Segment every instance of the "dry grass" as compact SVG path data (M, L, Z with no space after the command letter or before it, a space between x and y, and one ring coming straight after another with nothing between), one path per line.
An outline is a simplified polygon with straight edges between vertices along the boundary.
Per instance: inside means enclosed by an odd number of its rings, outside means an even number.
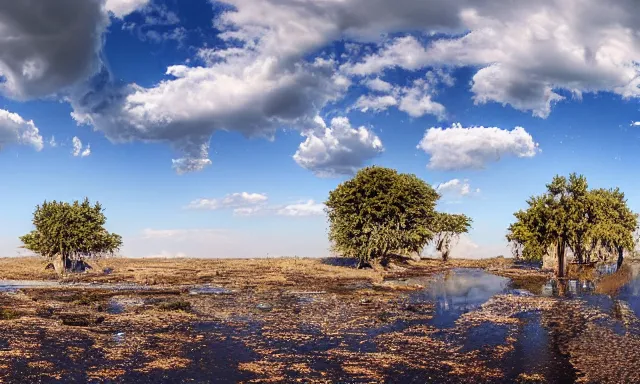
M381 282L387 276L422 275L457 267L496 268L508 268L512 263L512 259L501 259L471 260L455 259L445 263L439 260L431 259L419 261L401 260L386 268L378 266L372 269L357 269L333 259L301 258L241 259L153 259L107 258L90 262L93 269L86 273L66 275L63 280L82 282L120 283L124 282L149 285L214 284L234 289L265 289L303 286L307 288L333 286L338 289L344 284L355 281ZM0 279L29 280L50 280L58 278L54 271L44 269L46 264L40 257L21 257L19 258L0 258ZM103 271L107 268L113 270L108 274Z
M11 257L9 258L0 258L0 280L4 279L25 280L54 280L58 278L55 272L51 270L45 270L45 268L48 263L42 258L36 257Z
M445 263L438 260L400 261L388 269L359 270L345 266L335 266L322 259L197 260L189 259L106 259L94 263L94 271L73 277L85 281L173 284L212 283L236 289L230 295L190 295L178 287L145 291L128 291L66 287L26 289L16 294L0 294L0 307L16 311L20 317L0 322L0 382L25 382L52 381L52 375L87 378L97 382L133 382L137 379L180 382L180 372L188 372L192 382L206 382L222 366L225 373L242 375L238 382L374 382L404 381L399 374L420 372L429 382L495 382L510 372L510 367L501 365L514 352L524 321L518 315L524 312L540 311L541 320L581 373L597 382L615 382L616 376L630 382L638 382L638 373L630 364L637 362L640 343L636 338L609 333L596 320L613 321L612 315L595 310L579 300L570 301L545 297L497 295L479 308L460 317L453 327L442 331L429 323L437 309L434 302L414 304L407 301L406 292L375 284L388 277L426 275L457 267L483 268L507 275L536 276L536 271L518 269L511 259L455 260ZM505 340L493 347L464 347L469 331L488 322L507 330ZM21 278L37 278L38 259L0 259L2 277L11 277L12 271L22 270ZM513 382L528 383L545 382L546 371L533 370L521 373ZM66 326L64 319L74 316L92 319L86 326ZM104 309L114 301L123 304L124 312L110 313ZM638 322L632 311L627 311L625 327L636 327ZM260 312L255 306L267 303L273 310ZM164 307L179 309L188 305L189 311L163 311ZM623 361L612 368L601 369L610 361ZM114 269L108 276L100 273L105 266ZM604 340L612 345L596 349ZM575 328L583 329L583 334L576 337ZM35 272L29 276L29 264Z
M631 269L626 263L617 271L613 274L605 276L601 278L596 287L596 292L602 294L608 294L612 295L616 293L624 286L632 280L633 276Z

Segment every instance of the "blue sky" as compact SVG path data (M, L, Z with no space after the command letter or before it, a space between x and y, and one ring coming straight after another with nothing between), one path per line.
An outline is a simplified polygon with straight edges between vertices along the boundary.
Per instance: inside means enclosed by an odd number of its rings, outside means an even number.
M483 257L509 253L503 236L516 210L524 207L527 196L539 193L555 174L584 173L592 187L619 187L626 192L631 208L640 212L636 164L640 163L640 117L638 110L640 52L638 6L630 0L604 9L595 1L541 1L526 7L496 6L497 2L399 0L392 5L384 0L352 1L231 0L227 2L158 0L39 0L28 10L21 4L0 5L6 20L0 23L0 63L0 189L5 202L0 218L0 255L17 255L20 236L30 230L33 207L44 200L74 200L87 196L105 205L109 229L124 235L123 256L257 257L271 255L327 256L327 224L321 206L330 191L364 165L377 164L416 174L439 189L442 195L440 210L466 213L474 219L473 228L453 252L458 257Z

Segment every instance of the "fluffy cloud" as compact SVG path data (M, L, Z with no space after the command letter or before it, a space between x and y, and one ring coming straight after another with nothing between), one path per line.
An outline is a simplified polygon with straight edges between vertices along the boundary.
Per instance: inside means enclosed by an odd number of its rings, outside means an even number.
M43 139L33 121L28 121L24 119L19 115L5 110L0 109L0 148L10 144L18 144L29 145L33 147L38 151L42 150L43 146Z
M430 114L435 116L439 119L444 119L446 110L445 107L431 98L437 93L436 87L441 84L448 86L453 85L453 80L450 75L442 71L428 71L424 78L417 79L408 87L393 86L379 78L365 81L365 85L375 92L373 94L363 95L358 98L353 107L363 112L371 111L376 112L384 111L390 107L397 106L398 110L402 111L413 117L420 117L426 114Z
M350 80L338 71L338 63L331 59L304 59L308 53L344 35L356 39L366 39L377 36L382 32L401 29L405 26L424 27L429 25L446 26L457 24L456 8L447 7L435 13L431 4L405 0L393 5L383 0L342 2L327 2L319 6L313 2L229 0L234 10L223 13L216 21L216 27L223 32L218 36L229 45L218 48L201 50L198 57L205 60L203 66L174 65L167 69L168 78L148 89L136 85L114 86L105 74L101 74L86 91L73 96L74 117L80 123L91 124L114 142L140 141L169 143L181 157L173 161L177 172L200 170L208 164L208 141L215 130L235 130L247 136L272 137L275 130L283 126L304 130L313 124L313 120L327 104L342 97L350 84Z
M0 94L14 99L23 100L42 97L62 92L95 73L100 67L100 56L103 43L103 36L109 24L109 12L118 17L122 17L146 5L150 0L104 0L33 0L31 1L0 1L0 69Z
M415 81L412 87L404 89L404 95L401 97L398 109L407 113L412 117L419 117L427 114L431 114L441 119L445 116L445 107L441 104L432 100L432 91L429 83L421 79Z
M370 89L374 91L383 92L391 92L393 89L393 85L383 80L378 77L375 78L366 80L362 83Z
M106 0L105 9L110 12L116 17L121 18L137 10L142 8L148 4L150 0Z
M489 2L480 2L474 5L457 2L460 25L470 32L458 37L433 39L427 45L412 36L402 36L389 41L378 51L357 62L346 65L344 70L357 75L376 74L395 67L411 70L435 66L469 66L480 67L473 79L472 89L476 103L494 102L509 104L517 109L528 111L539 117L547 117L554 103L565 98L554 91L561 88L578 96L585 92L612 92L624 97L640 97L639 59L640 52L637 4L631 1L622 1L609 6L596 1L569 2L557 0L546 0L525 5L502 5L502 10Z
M78 137L74 136L72 140L72 147L73 145L72 154L75 157L86 157L90 155L91 153L90 144L83 148L83 144L82 142Z
M280 205L274 205L268 204L268 198L265 194L241 192L237 193L229 194L222 198L200 199L196 199L186 206L187 209L206 210L213 210L232 209L235 216L276 215L297 217L319 215L324 214L324 205L315 203L314 200L303 201L290 204Z
M186 208L191 209L210 210L227 209L231 208L236 209L237 213L246 214L249 210L257 208L257 206L266 202L268 198L265 194L255 193L241 192L229 194L222 198L213 198L209 199L203 198L192 201Z
M315 203L313 199L305 202L288 205L282 208L277 211L278 215L299 217L301 216L305 216L324 215L325 204Z
M438 184L436 187L436 191L446 198L459 198L470 195L479 193L481 189L477 188L474 190L472 190L468 179L462 180L456 178L446 182Z
M152 9L146 0L65 0L37 0L5 2L0 7L0 35L12 37L0 40L0 93L13 98L26 99L69 91L75 119L103 132L112 142L160 142L170 144L177 154L173 164L178 172L198 171L211 163L208 152L211 134L218 130L234 130L247 136L272 137L275 130L284 127L305 131L331 102L342 99L350 84L366 76L362 83L374 92L385 93L361 99L360 109L379 110L394 106L414 117L430 114L443 118L445 107L434 100L434 87L392 84L379 77L389 68L400 68L411 71L426 68L472 67L476 70L471 87L475 103L498 102L545 117L563 97L561 89L578 97L584 92L609 91L624 97L639 97L640 17L635 1L625 0L611 4L590 0L572 2L557 0L506 4L485 0L399 0L391 2L384 0L317 1L309 0L226 0L230 7L214 21L221 45L202 48L190 64L167 67L166 78L149 87L116 84L98 60L110 13L119 18L137 9ZM347 48L346 63L314 53L336 40L350 42L368 42L373 49L364 57ZM173 20L164 9L156 19L167 25ZM429 40L416 38L409 31L427 32ZM97 72L97 76L79 87L78 82ZM397 37L375 44L390 33Z
M397 67L408 70L416 70L424 67L430 64L428 54L420 42L414 36L403 36L395 39L383 45L379 52L370 55L366 57L361 61L356 63L348 63L343 65L343 70L353 75L359 75L361 76L380 73L389 68Z
M341 174L353 174L369 160L380 154L383 150L382 142L372 131L364 127L353 128L347 118L339 117L331 120L331 126L327 127L322 119L317 118L318 129L302 133L307 138L299 147L293 158L301 166L312 171L317 175L326 177Z
M524 128L518 127L510 131L494 127L463 127L459 124L454 124L449 128L429 128L417 147L430 155L429 168L445 170L472 169L482 169L488 162L497 161L503 156L534 157L539 151L539 147L530 134L526 132Z
M395 106L399 103L394 96L390 95L377 96L373 95L361 95L358 99L354 105L354 108L358 109L362 112L366 112L371 111L377 112L384 111L390 107Z
M74 84L90 75L97 68L99 52L102 46L102 35L108 24L108 19L99 0L39 0L35 1L0 1L0 53L0 78L4 78L4 82L0 81L0 94L16 99L25 99L44 96L56 93Z
M181 26L175 26L181 22L176 13L171 11L164 4L150 3L139 8L140 11L144 17L144 21L140 23L132 22L126 22L122 24L122 29L130 31L134 34L142 41L149 41L157 43L169 40L174 40L181 46L183 42L188 36L188 30Z
M107 79L97 79L98 91L92 86L86 94L75 98L73 116L78 122L90 124L104 132L109 139L115 142L126 142L136 140L151 142L169 142L182 157L174 160L174 166L179 172L199 170L210 163L208 152L210 136L216 130L234 130L250 137L272 137L276 129L283 126L299 127L308 126L319 111L319 107L341 95L348 85L348 80L334 72L335 64L329 60L318 59L311 63L300 63L285 71L275 71L273 59L254 56L249 60L248 53L240 57L235 57L209 67L171 66L166 73L172 77L151 88L132 86L113 89Z

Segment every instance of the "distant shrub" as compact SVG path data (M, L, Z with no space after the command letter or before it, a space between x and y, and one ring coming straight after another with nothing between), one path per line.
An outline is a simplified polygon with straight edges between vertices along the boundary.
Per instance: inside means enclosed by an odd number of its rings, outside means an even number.
M12 320L17 318L20 317L19 313L13 310L0 308L0 320Z
M186 312L191 310L191 303L187 301L183 300L176 300L174 301L165 302L158 304L158 308L163 311L184 311Z

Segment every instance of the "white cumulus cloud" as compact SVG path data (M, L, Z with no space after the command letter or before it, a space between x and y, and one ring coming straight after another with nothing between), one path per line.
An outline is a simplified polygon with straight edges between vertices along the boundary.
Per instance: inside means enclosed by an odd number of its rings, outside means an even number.
M432 90L430 84L424 80L419 79L414 82L412 87L403 90L404 95L401 97L398 109L407 113L412 117L419 117L428 114L434 115L440 119L444 118L445 114L445 107L441 104L432 100Z
M439 119L444 119L446 112L446 108L441 104L433 100L433 97L437 91L436 87L441 84L448 86L453 85L453 78L448 74L442 71L428 71L424 78L415 79L409 87L394 86L378 78L365 82L369 88L376 92L361 95L352 107L364 112L372 111L377 112L383 111L391 107L397 106L398 110L402 111L413 117L420 117L426 114L430 114L435 116Z
M357 75L368 75L381 73L388 68L402 68L410 71L435 66L469 66L479 68L473 79L471 90L477 103L496 102L510 105L519 110L528 111L539 117L548 116L554 103L564 99L556 90L562 89L579 96L586 92L611 92L626 98L640 96L640 68L639 19L637 5L630 0L607 4L593 0L574 1L546 0L525 4L502 4L496 8L496 3L486 2L467 3L463 1L451 1L450 6L458 8L459 26L468 32L455 37L436 38L424 43L410 34L387 41L381 49L360 60L344 66L345 71Z
M243 209L254 209L258 205L266 202L268 198L265 194L242 192L228 194L222 198L201 198L193 201L186 207L190 209L213 210L233 208L239 210L240 213L245 212Z
M148 4L151 0L106 0L105 6L106 10L112 13L115 17L121 18L137 10L142 8Z
M72 155L75 157L86 157L90 155L91 153L90 145L85 146L84 148L82 141L76 136L74 136L72 140L72 144L73 148L72 151Z
M375 78L366 80L362 83L365 85L370 89L374 91L381 92L391 92L393 88L392 84L383 80L378 77Z
M474 194L481 193L479 188L472 189L468 179L461 180L456 178L442 183L441 183L436 186L436 191L442 195L446 198L458 198L468 196Z
M313 200L307 200L309 201L293 204L287 205L277 211L278 215L299 217L302 216L307 216L324 215L324 211L325 205L323 204L317 203Z
M539 146L525 129L521 127L517 127L511 131L494 127L475 126L466 128L457 123L448 128L429 128L417 147L431 156L427 167L434 169L447 170L470 169L483 169L487 163L497 161L506 156L527 157L534 157L539 151Z
M370 111L377 112L384 111L390 107L395 106L399 103L394 96L390 95L384 95L380 96L374 95L361 95L358 99L354 105L354 108L358 109L362 112L366 112Z
M29 145L33 147L38 151L42 150L43 146L43 139L33 121L31 120L27 121L19 115L0 108L0 148L10 144L18 144Z
M307 138L299 147L293 158L301 166L312 171L317 175L327 177L342 174L353 174L369 160L383 152L383 145L378 136L365 127L353 128L347 118L343 117L332 118L330 126L326 126L323 120L318 118L316 122L319 128L302 133Z
M174 25L179 19L168 10L145 0L33 0L0 2L0 36L11 36L0 40L0 94L13 99L24 100L54 95L70 102L77 122L91 125L114 143L137 141L168 144L176 153L173 164L178 173L197 171L211 164L208 145L213 133L220 130L236 131L246 136L272 138L277 129L292 128L307 134L315 116L322 115L332 103L343 99L352 84L363 84L374 95L365 95L358 108L377 111L395 107L413 117L431 114L443 119L446 109L435 96L437 90L426 78L424 84L405 83L407 76L387 76L389 70L415 71L429 69L434 73L448 68L469 67L474 73L470 88L476 105L495 101L545 118L569 93L578 99L583 93L610 92L624 98L640 97L640 15L636 1L546 0L525 3L466 0L326 0L225 0L229 7L217 13L213 25L219 45L196 47L193 58L167 67L166 76L152 85L116 84L101 58L111 14L119 18L140 9L150 25ZM347 48L340 58L325 54L323 48L342 40ZM183 40L184 30L178 29L166 36L155 30L148 38ZM442 75L441 84L447 86L453 83L452 76Z

